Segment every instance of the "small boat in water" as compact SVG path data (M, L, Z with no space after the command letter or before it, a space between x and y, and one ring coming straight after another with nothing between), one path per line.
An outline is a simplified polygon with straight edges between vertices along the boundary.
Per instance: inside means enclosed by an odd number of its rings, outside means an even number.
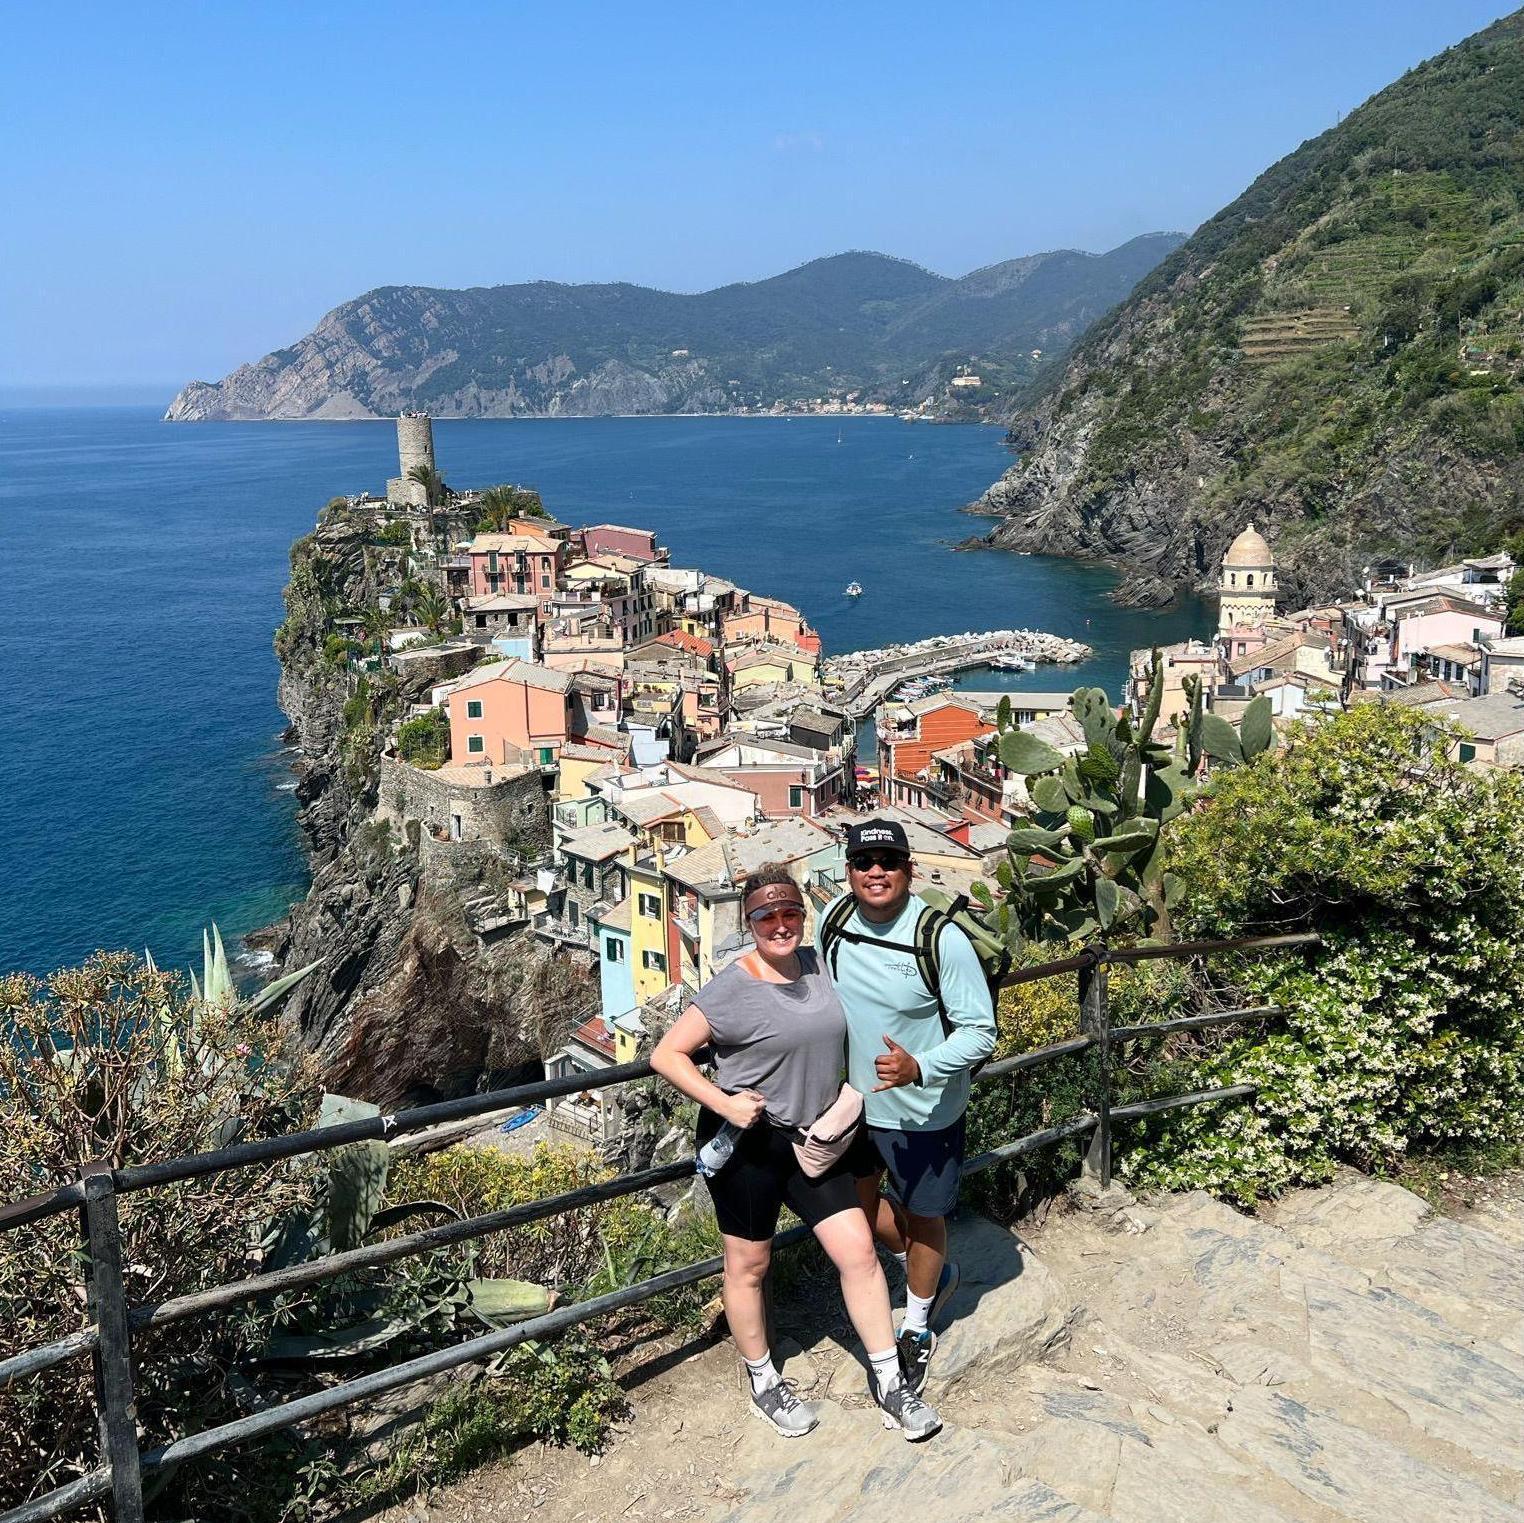
M863 588L859 582L852 580L846 587L844 591L846 596L853 598L860 597L863 593Z
M1025 657L1015 652L1003 652L991 657L988 664L993 668L1006 670L1023 671L1035 669L1035 664Z

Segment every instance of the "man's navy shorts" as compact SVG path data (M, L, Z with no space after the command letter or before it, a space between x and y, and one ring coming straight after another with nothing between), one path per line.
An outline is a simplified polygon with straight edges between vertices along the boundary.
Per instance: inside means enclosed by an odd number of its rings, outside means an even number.
M961 1165L965 1157L966 1128L964 1116L950 1126L935 1130L906 1131L868 1126L859 1135L846 1159L857 1179L873 1177L887 1169L893 1194L910 1214L923 1217L946 1217L954 1211L958 1200Z

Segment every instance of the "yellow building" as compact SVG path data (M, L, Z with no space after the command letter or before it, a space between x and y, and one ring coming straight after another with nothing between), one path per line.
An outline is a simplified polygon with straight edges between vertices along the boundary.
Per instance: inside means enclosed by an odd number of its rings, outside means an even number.
M732 692L738 692L754 685L794 683L818 687L817 656L797 648L757 643L741 646L736 654L727 656L726 665L729 672Z
M633 849L626 861L629 879L631 972L637 1001L644 1002L660 994L676 976L669 969L669 932L670 894L658 853Z
M1223 558L1219 581L1220 595L1219 632L1236 627L1253 627L1261 625L1274 616L1277 588L1274 556L1268 543L1251 522L1232 542Z

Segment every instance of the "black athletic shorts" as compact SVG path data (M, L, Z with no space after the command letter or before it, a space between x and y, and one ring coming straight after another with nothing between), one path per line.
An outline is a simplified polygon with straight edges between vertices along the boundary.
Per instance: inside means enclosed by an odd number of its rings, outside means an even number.
M809 1178L800 1167L792 1147L792 1133L769 1124L765 1118L739 1135L731 1157L717 1174L706 1179L722 1234L752 1241L769 1241L776 1233L781 1207L785 1202L811 1228L842 1211L860 1207L854 1180L845 1158L820 1178ZM722 1117L701 1106L695 1148L701 1147L721 1128Z

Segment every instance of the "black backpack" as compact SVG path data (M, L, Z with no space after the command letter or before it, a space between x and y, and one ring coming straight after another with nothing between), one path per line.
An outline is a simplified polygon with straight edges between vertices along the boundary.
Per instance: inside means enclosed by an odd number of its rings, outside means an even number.
M913 944L891 942L846 929L857 906L851 893L836 901L820 922L817 938L819 953L834 978L841 941L877 946L887 951L908 952L914 957L921 979L936 1001L945 1037L953 1030L941 992L940 938L943 928L950 925L967 937L977 956L994 1004L998 1002L998 991L1011 966L1011 953L1003 941L973 910L966 895L953 898L934 888L920 892L923 905L915 926ZM976 1075L987 1060L982 1060L969 1071Z

